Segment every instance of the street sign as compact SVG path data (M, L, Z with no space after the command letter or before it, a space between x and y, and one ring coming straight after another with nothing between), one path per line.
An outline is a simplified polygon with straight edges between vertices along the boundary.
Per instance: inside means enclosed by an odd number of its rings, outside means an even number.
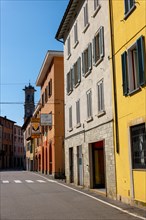
M40 136L40 118L31 118L31 138L39 138Z
M52 126L52 114L46 114L42 113L41 116L41 126Z

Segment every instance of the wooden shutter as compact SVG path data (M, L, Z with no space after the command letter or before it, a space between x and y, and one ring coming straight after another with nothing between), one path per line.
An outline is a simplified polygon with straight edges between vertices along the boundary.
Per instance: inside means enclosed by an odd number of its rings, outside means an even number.
M88 70L91 70L92 68L92 46L91 42L88 46Z
M77 62L77 66L78 78L78 82L82 81L81 80L81 57L79 57Z
M93 55L92 53L93 57L92 55L93 59L93 65L95 65L95 60L96 54L95 41L95 37L92 41Z
M128 75L127 70L127 52L126 51L121 55L122 63L122 73L123 87L123 94L126 95L128 94L128 79L127 81L128 77L127 73Z
M71 76L70 74L70 86L71 92L73 90L74 82L74 68L72 68L70 72Z
M84 77L85 73L85 65L84 52L82 54L82 74Z
M99 35L100 41L100 57L103 57L104 55L104 29L103 25L100 29Z
M66 77L66 92L68 95L69 91L69 72Z
M139 81L139 85L144 85L145 83L145 78L144 63L144 40L142 35L136 42L137 43L138 59L138 73Z

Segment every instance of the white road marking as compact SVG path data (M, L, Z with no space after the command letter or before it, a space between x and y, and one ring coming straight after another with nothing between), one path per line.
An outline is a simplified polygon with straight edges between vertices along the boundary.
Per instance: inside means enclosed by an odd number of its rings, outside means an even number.
M42 183L46 183L46 181L42 180L37 180L37 182Z
M141 216L137 214L132 213L117 206L113 205L112 204L105 201L97 198L88 194L85 193L76 189L75 189L63 184L56 181L54 181L54 183L58 183L57 184L67 188L69 189L77 192L91 198L95 200L97 200L97 201L109 206L122 212L130 215L143 220L146 220L146 218ZM53 182L53 181L47 178L35 173L32 173L43 178L50 182Z
M14 180L15 183L22 183L22 181L18 180Z
M48 178L48 182L57 183L57 181L49 179Z
M30 180L24 180L28 183L34 183L34 181Z
M9 181L7 180L3 180L2 183L9 183Z

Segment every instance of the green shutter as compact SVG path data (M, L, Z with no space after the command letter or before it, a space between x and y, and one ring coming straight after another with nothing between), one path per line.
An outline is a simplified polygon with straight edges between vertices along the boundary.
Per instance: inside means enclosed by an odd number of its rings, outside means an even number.
M81 80L81 57L79 57L77 62L77 66L78 76L78 82L82 81Z
M128 80L127 65L127 52L126 51L121 55L122 61L122 72L123 86L123 94L126 95L128 94Z
M139 85L144 85L145 83L145 78L144 63L144 40L142 35L137 41L136 43L137 43L138 59L138 73L139 81Z
M92 68L92 46L91 42L88 46L88 70L91 70Z

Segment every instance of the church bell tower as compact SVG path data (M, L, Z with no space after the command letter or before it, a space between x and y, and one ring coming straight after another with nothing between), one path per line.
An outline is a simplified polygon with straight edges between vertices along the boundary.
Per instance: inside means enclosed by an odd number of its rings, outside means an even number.
M28 117L32 117L35 107L34 100L34 92L36 91L33 86L29 83L29 86L25 86L25 88L23 89L25 92L25 97L24 110L25 114L24 115L24 122Z

